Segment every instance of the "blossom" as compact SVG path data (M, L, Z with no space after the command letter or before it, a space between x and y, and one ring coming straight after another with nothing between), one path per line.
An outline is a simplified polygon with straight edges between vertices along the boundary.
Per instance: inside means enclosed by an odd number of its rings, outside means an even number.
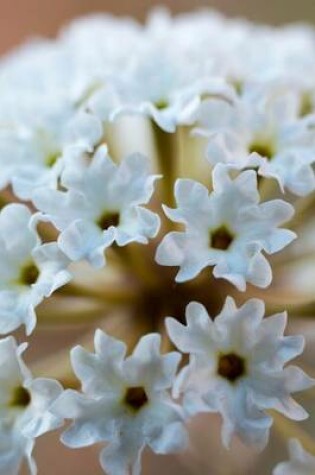
M296 433L308 451L311 441L294 422L306 418L307 413L293 398L295 393L314 384L301 369L286 364L303 351L303 336L284 336L286 313L274 314L286 306L290 314L290 331L303 325L306 313L309 327L314 309L314 229L315 84L315 28L299 25L276 28L228 18L210 9L173 16L161 8L151 13L145 22L96 14L70 22L54 39L35 39L0 60L0 333L11 333L24 324L36 345L41 338L41 328L67 331L77 344L70 352L73 370L67 364L69 353L65 338L48 341L54 351L38 348L40 362L34 362L34 374L55 375L61 382L32 378L19 357L26 345L18 347L12 336L0 342L0 475L16 475L25 457L33 475L37 470L31 454L36 437L70 420L61 440L72 449L101 443L100 465L108 475L139 475L143 450L161 455L185 450L189 431L191 448L182 455L189 464L195 454L192 471L207 472L222 470L209 454L237 437L248 446L264 448L272 425L288 424L290 436ZM209 450L197 454L194 433L204 412L209 412ZM246 473L246 458L236 454L241 463L230 470ZM179 458L169 470L181 473L182 463ZM221 438L216 434L220 415L223 420ZM226 303L216 319L208 316ZM273 409L292 420L277 418ZM293 458L284 467L297 464ZM172 350L175 344L184 354ZM249 447L242 448L252 458Z
M73 390L66 390L54 404L53 410L57 415L74 420L73 424L62 436L63 443L74 448L87 446L99 442L107 441L109 445L101 451L100 460L102 467L107 474L124 475L129 469L133 475L140 474L140 456L145 446L149 445L154 452L163 454L180 450L185 447L187 435L183 425L183 416L180 407L172 401L169 393L180 359L180 353L174 352L160 355L160 336L156 334L146 334L138 343L131 356L126 358L127 347L124 343L109 336L101 330L97 330L94 339L95 353L91 354L79 346L72 349L71 354L72 365L76 375L81 380L83 394Z
M20 199L29 200L37 187L47 187L56 188L59 176L63 168L62 154L65 148L70 145L79 145L89 152L101 138L103 134L102 125L97 118L84 112L78 112L68 100L59 100L40 96L36 97L31 96L16 104L16 98L7 98L3 107L6 112L5 117L0 122L0 159L1 163L0 184L1 189L11 183L15 193Z
M173 27L168 14L162 11L156 12L139 35L128 25L124 32L130 40L128 47L121 52L117 38L110 52L107 45L112 39L112 30L104 42L104 47L100 41L100 37L108 30L108 23L105 18L94 19L72 26L66 36L76 42L75 47L86 39L87 31L90 39L92 35L90 25L96 27L92 39L96 44L97 57L92 65L92 76L96 67L99 69L98 77L102 77L107 70L106 80L98 80L98 85L89 95L86 102L86 107L103 120L108 120L115 122L119 117L134 114L146 116L153 120L157 126L167 132L174 132L178 125L189 124L193 119L200 104L203 94L224 96L231 100L235 97L234 89L214 73L212 78L210 73L213 69L211 57L207 59L196 49L187 62L187 45L182 36L173 34ZM100 58L106 58L102 73ZM91 61L91 55L89 50L89 61ZM115 35L120 31L116 28ZM97 31L98 37L93 38ZM83 50L87 47L84 43ZM85 58L83 53L83 62Z
M284 367L287 362L301 353L305 344L302 336L283 336L287 318L286 313L280 313L264 319L264 302L257 299L248 300L243 306L237 308L233 299L228 297L220 314L212 321L203 305L196 302L190 303L186 309L187 327L172 318L167 318L166 323L168 332L172 340L180 350L190 355L189 364L180 371L175 388L175 395L183 394L186 411L193 414L202 411L219 412L223 417L222 440L227 447L233 435L237 435L247 444L262 448L267 444L272 418L265 410L274 409L294 420L304 420L307 416L306 411L290 397L292 393L311 387L315 383L300 368L291 365Z
M30 372L24 363L21 355L27 347L26 343L18 346L14 338L10 336L0 341L0 376L1 380L0 397L0 473L4 475L17 475L23 458L27 460L31 474L36 475L36 465L32 457L32 452L34 444L34 439L49 431L57 428L62 424L62 420L50 411L51 405L62 392L62 387L57 381L44 378L33 378Z
M71 275L67 269L69 264L69 259L61 252L56 243L52 242L42 244L34 228L32 214L25 205L13 203L4 207L0 214L0 240L1 244L0 257L1 266L0 279L0 333L10 333L24 323L27 333L30 334L34 329L36 322L35 308L45 297L49 297L55 290L69 282Z
M277 465L273 471L273 475L313 475L315 468L315 457L306 452L299 441L295 439L291 439L289 442L289 448L290 460L287 462L283 462Z
M149 164L147 159L139 154L131 154L123 160L120 165L116 165L108 155L106 146L100 146L96 152L88 166L78 166L69 164L61 178L61 183L68 190L64 191L45 189L38 190L34 196L34 201L38 208L46 213L48 217L61 232L58 241L61 250L72 260L87 259L94 267L101 267L105 264L104 250L114 242L119 246L124 246L131 242L139 242L145 244L158 233L159 225L159 219L157 214L141 206L149 201L153 192L156 175L149 175ZM72 151L76 158L78 149Z
M204 102L199 112L199 118L202 134L209 137L207 156L211 164L224 163L233 168L241 169L248 168L257 168L259 175L277 180L283 192L285 188L300 196L306 195L315 189L315 176L312 168L315 146L312 124L313 120L308 117L300 117L301 96L293 90L287 88L281 89L277 95L273 86L262 92L260 88L251 88L240 97L238 101L231 103L224 100L210 99Z
M257 188L256 173L252 171L244 171L234 180L230 178L226 167L218 165L213 172L213 192L209 194L208 189L202 184L190 179L178 179L175 185L176 210L164 206L165 213L171 220L185 225L185 231L176 231L168 233L159 244L156 255L156 261L163 265L180 267L175 281L180 282L192 279L199 274L202 269L210 265L214 267L213 273L216 278L220 277L229 280L240 290L245 290L247 281L259 287L267 287L271 281L271 269L262 251L271 254L281 250L295 238L294 232L284 229L278 229L279 225L292 217L293 207L282 200L273 200L259 204L259 194Z

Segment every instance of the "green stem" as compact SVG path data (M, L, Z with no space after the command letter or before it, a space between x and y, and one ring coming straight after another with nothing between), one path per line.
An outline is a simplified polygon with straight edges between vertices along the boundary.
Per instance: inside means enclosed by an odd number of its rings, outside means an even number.
M38 327L53 326L62 326L73 325L77 326L78 324L87 325L101 319L108 310L105 309L103 305L93 305L80 309L75 306L71 306L55 305L57 306L43 304L37 312L38 322Z
M114 287L105 286L101 288L99 287L88 287L73 283L70 283L60 289L58 292L61 295L65 295L73 297L83 297L92 298L103 301L108 304L116 304L121 305L131 303L135 301L137 297L135 289L121 283L119 286L118 284Z
M162 190L162 201L169 206L174 206L174 198L173 189L177 174L177 150L175 137L176 133L169 133L162 130L152 119L152 128L159 166L159 169L163 177L160 183Z

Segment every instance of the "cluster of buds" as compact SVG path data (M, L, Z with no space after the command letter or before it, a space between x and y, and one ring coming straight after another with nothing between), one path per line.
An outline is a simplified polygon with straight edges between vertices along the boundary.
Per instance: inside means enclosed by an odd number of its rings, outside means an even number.
M315 30L302 26L275 28L226 19L210 10L173 17L162 10L153 13L143 26L131 20L99 15L77 20L62 31L56 40L34 40L2 59L0 66L0 333L0 475L16 475L25 458L32 475L37 471L32 452L36 438L71 421L60 437L63 444L73 449L103 443L99 464L108 475L141 474L141 455L146 446L158 455L184 451L189 444L189 422L200 413L216 413L222 417L221 443L228 449L234 436L247 446L262 450L268 444L271 425L286 419L293 437L295 425L288 420L301 421L309 415L291 395L314 386L314 380L301 368L287 363L303 352L304 336L284 336L288 310L292 319L312 310L314 287L306 282L315 253L312 224L315 183ZM47 323L55 328L83 323L89 329L76 346L48 355L47 374L33 367L34 378L21 358L27 344L18 342L21 333L11 335L23 325L28 336ZM273 475L314 473L314 457L296 440L290 440L291 461L277 464ZM72 370L65 364L70 351ZM94 341L94 353L84 348Z

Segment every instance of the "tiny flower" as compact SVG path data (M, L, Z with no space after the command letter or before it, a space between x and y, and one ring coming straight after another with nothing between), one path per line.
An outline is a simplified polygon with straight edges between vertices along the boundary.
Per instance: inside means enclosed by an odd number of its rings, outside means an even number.
M134 475L140 474L140 455L147 444L155 452L161 454L182 450L186 444L186 432L184 428L182 412L179 406L172 401L169 393L180 359L180 353L174 352L160 355L160 336L156 334L149 334L141 338L132 355L126 358L126 344L110 337L99 329L95 334L95 355L78 346L71 350L71 360L76 376L81 380L83 394L73 390L66 390L55 403L53 410L56 414L73 420L73 424L62 436L63 443L72 448L82 447L105 441L109 443L101 453L100 460L103 469L110 475L124 475L130 471Z
M77 154L81 151L75 147L69 152L77 158L71 163L69 158L68 165L61 178L61 184L65 187L66 191L43 189L37 191L34 195L34 201L38 209L46 213L46 217L61 231L58 242L61 249L72 261L87 259L94 267L102 267L105 263L104 250L114 242L119 246L124 246L131 242L148 243L148 238L152 238L157 234L160 223L158 215L141 206L148 203L154 191L154 183L158 176L149 174L149 162L145 157L139 154L134 154L127 157L117 166L108 156L106 146L99 146L89 165L80 164Z
M32 332L36 323L35 307L46 297L50 296L55 290L64 285L71 279L71 275L67 269L69 262L68 258L60 251L56 243L41 244L40 240L32 224L32 214L26 206L21 204L10 204L3 208L0 214L0 261L1 265L0 278L0 333L9 333L24 323L28 335Z
M292 92L275 94L272 88L266 94L258 93L254 90L241 97L238 102L228 103L222 100L208 100L201 106L199 119L203 135L210 137L206 155L211 164L224 163L235 169L257 168L259 175L277 180L283 192L285 188L299 196L307 195L315 189L315 177L312 167L314 161L315 141L310 119L299 117L300 100L298 95Z
M213 192L209 194L208 188L197 182L189 179L178 179L175 185L176 210L164 206L164 211L171 220L185 224L185 232L170 232L162 240L157 250L156 261L160 264L168 266L180 266L176 279L177 283L195 278L206 266L215 266L213 271L214 277L226 279L231 282L240 290L246 290L246 281L261 288L269 285L272 277L270 265L262 253L264 251L269 254L279 251L291 242L295 237L294 232L284 229L278 229L278 226L292 217L294 211L292 206L281 200L274 200L259 204L259 194L257 188L256 172L250 170L242 172L235 180L231 179L226 168L218 165L213 172Z
M30 96L26 103L15 105L10 103L4 105L7 114L0 122L0 187L3 188L9 184L12 184L14 192L20 199L29 201L36 187L45 186L56 188L58 179L63 167L62 155L65 147L72 145L77 145L89 150L99 141L103 133L102 125L96 117L86 113L76 111L75 107L68 101L47 100L47 98Z
M165 24L161 31L157 24L159 21L157 13L155 20L150 22L142 32L142 41L136 42L134 49L117 71L90 96L87 102L87 108L101 118L115 121L119 116L134 114L142 115L150 118L162 129L167 132L175 132L177 126L190 123L196 112L200 103L202 95L218 95L233 99L235 95L233 88L222 77L211 76L213 62L211 57L206 60L196 46L195 52L187 51L186 41L179 35L174 35L173 26L169 21L165 21L163 12L160 21ZM109 61L109 69L113 62ZM187 55L192 54L188 61Z
M289 450L290 460L286 462L279 463L273 471L273 475L313 475L315 472L315 457L304 450L300 442L295 439L291 439L288 444Z
M175 395L184 394L183 404L188 413L192 414L204 411L219 412L223 418L222 441L228 447L233 435L237 435L244 443L263 448L268 440L272 417L265 412L269 409L275 409L290 418L298 421L307 418L307 412L291 398L292 393L311 387L314 383L303 371L294 366L284 366L287 362L301 353L305 344L302 336L283 336L287 318L285 313L277 314L263 320L265 303L257 299L248 300L243 306L237 308L233 299L228 297L221 312L215 319L211 320L204 306L196 302L190 303L186 309L187 327L172 318L165 320L169 336L180 350L190 355L189 364L180 371L175 388Z
M51 413L50 408L55 399L62 393L62 386L55 380L40 378L34 379L22 360L21 356L27 345L25 344L17 346L13 336L0 340L0 377L1 381L0 396L0 475L17 475L24 456L28 463L31 475L37 475L36 466L32 456L32 452L35 438L62 425L62 419Z

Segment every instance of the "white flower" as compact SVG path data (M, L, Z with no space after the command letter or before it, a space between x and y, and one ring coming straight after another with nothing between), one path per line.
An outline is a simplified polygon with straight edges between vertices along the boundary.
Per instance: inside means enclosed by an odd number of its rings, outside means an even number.
M172 385L180 358L180 354L176 352L160 355L160 336L156 334L149 334L141 338L132 355L126 358L126 345L120 341L110 337L98 329L95 334L95 354L89 353L81 347L75 347L71 353L72 364L77 377L81 380L83 394L70 390L65 391L54 405L53 411L63 417L73 419L73 425L62 435L62 441L68 446L74 448L91 445L98 442L106 441L110 444L101 452L100 461L105 472L111 475L124 475L129 472L135 475L140 474L140 455L147 444L156 453L167 453L184 449L187 438L180 407L173 402L168 391Z
M62 425L62 419L50 412L50 408L55 399L62 393L62 387L56 380L40 378L33 379L31 374L23 362L21 356L27 345L25 344L17 346L13 336L0 340L0 377L1 381L0 394L0 475L17 475L23 458L26 458L32 475L36 475L36 465L31 456L35 438Z
M126 78L115 78L114 84L107 85L93 93L87 104L88 109L102 120L108 119L115 122L120 116L134 114L143 115L152 119L160 128L169 133L173 133L178 125L188 125L194 122L203 95L225 97L228 101L233 101L235 96L234 89L221 78L212 78L195 80L183 85L175 82L174 75L182 78L187 76L186 72L171 71L166 70L171 66L165 64L167 57L161 51L149 54L150 60L146 56L135 71L129 71ZM175 60L171 57L168 62L174 69ZM153 71L159 67L162 74L157 76ZM158 67L157 59L162 63ZM148 71L150 67L152 71Z
M4 117L0 119L0 187L3 188L11 183L15 194L23 200L30 200L36 187L45 186L56 188L58 178L63 167L62 155L65 147L71 145L79 145L90 151L101 138L103 134L102 124L92 115L82 112L77 112L69 100L58 100L54 97L27 95L27 97L20 98L12 97L6 98L2 107L5 112Z
M304 450L300 442L294 438L289 441L289 450L290 460L286 462L279 463L273 471L273 475L313 475L315 472L315 457Z
M91 94L86 104L88 108L101 118L115 121L120 115L138 114L150 117L159 127L168 132L175 132L177 125L190 124L200 104L202 94L223 96L232 100L235 96L234 90L223 77L213 74L213 60L208 51L206 60L203 51L195 45L193 52L187 50L187 43L182 34L174 34L172 22L162 14L161 19L156 18L147 25L141 32L141 41L134 43L134 48L118 71L109 78Z
M61 179L62 185L67 188L66 192L55 190L43 189L37 191L34 195L34 201L39 210L44 211L52 222L61 232L58 242L61 249L71 260L87 259L94 267L102 267L105 262L104 250L114 242L119 246L124 246L131 242L139 242L145 244L158 233L160 222L158 215L141 206L148 203L154 191L154 183L158 176L149 174L149 161L143 156L139 154L134 154L127 157L117 166L108 156L106 146L101 146L97 150L90 163L86 166L80 158L81 152L79 148L72 148L69 152L73 159L72 164L70 158Z
M117 18L111 15L105 14L94 14L84 17L78 18L73 21L62 30L60 37L59 44L69 57L76 73L76 77L85 78L86 92L94 86L97 88L107 84L110 79L122 73L125 69L129 62L133 61L140 43L143 39L143 29L140 24L130 18Z
M157 250L156 261L160 264L170 266L180 266L176 279L177 283L195 278L206 266L215 266L213 272L215 277L228 279L240 290L246 290L246 281L260 287L269 286L272 277L270 265L262 253L264 251L269 254L275 253L290 243L295 237L294 232L284 229L278 229L279 225L292 217L294 211L292 206L281 200L274 200L259 204L259 195L257 188L256 172L250 170L243 172L232 181L225 166L217 165L213 172L213 191L210 195L207 188L198 182L187 179L178 179L175 185L176 209L164 208L165 213L171 220L185 224L185 232L171 232L164 237Z
M302 371L294 366L283 367L285 363L301 353L305 344L302 336L283 336L287 318L285 313L277 314L263 320L265 303L257 299L248 300L242 307L237 308L233 299L228 297L221 312L215 319L211 320L204 306L196 302L189 303L186 310L187 327L170 317L166 321L167 330L172 340L180 350L190 355L190 362L179 374L175 388L175 395L184 394L184 405L189 413L197 413L202 411L219 412L223 419L222 439L226 446L230 444L231 437L236 433L245 443L262 448L267 444L272 417L264 411L274 409L295 420L304 420L307 416L305 410L292 399L291 393L308 388L315 383Z
M36 323L35 307L46 297L50 296L56 289L64 285L71 279L71 275L67 269L69 262L68 258L59 250L56 243L41 244L32 223L32 214L24 204L10 204L3 208L0 215L0 333L9 333L24 323L28 335L32 332Z
M300 95L289 89L282 91L274 86L267 89L255 88L233 103L221 100L208 100L203 103L199 112L199 120L203 135L208 136L207 158L213 165L222 162L237 170L256 166L260 175L277 180L283 192L285 188L298 195L304 196L315 189L315 178L312 166L314 160L315 144L312 120L308 117L299 118L299 112L301 105Z

